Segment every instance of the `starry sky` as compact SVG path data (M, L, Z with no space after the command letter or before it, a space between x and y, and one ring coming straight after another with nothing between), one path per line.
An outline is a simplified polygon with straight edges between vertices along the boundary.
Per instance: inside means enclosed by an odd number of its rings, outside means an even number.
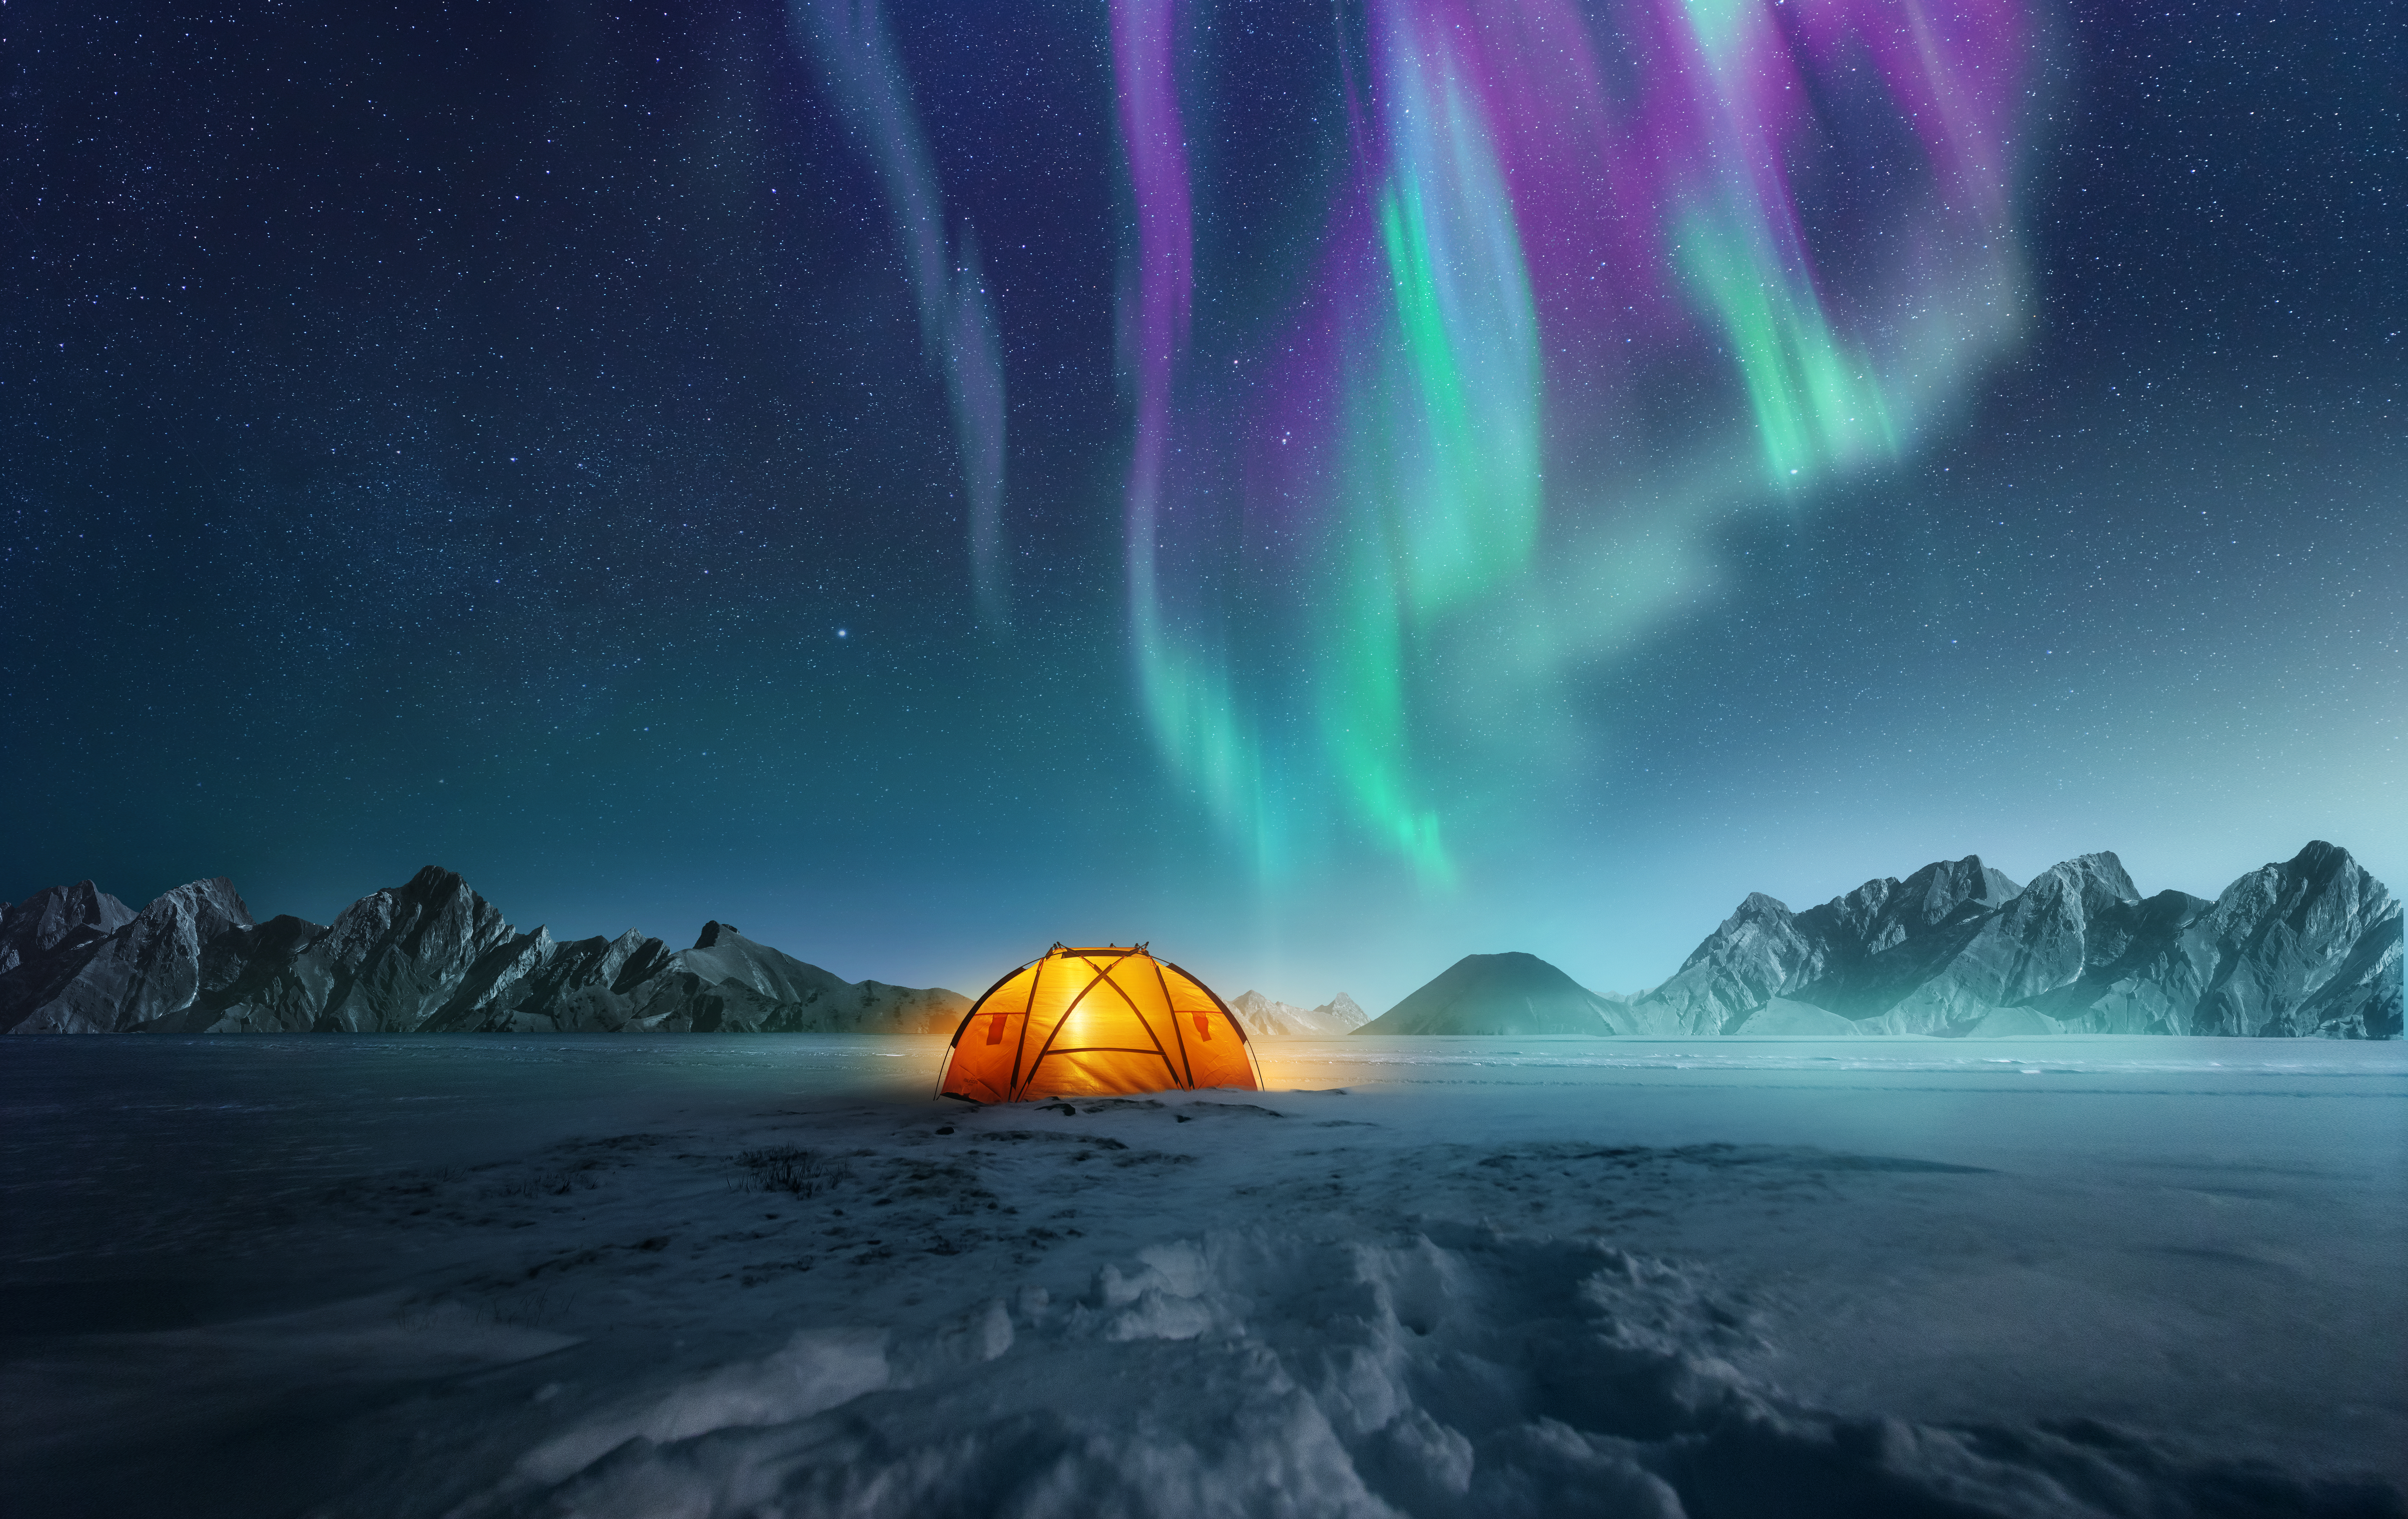
M2078 852L2116 850L2142 887L2202 893L2322 836L2407 886L2408 567L2408 30L2394 6L2043 5L2035 0L1109 0L188 6L8 2L0 394L0 895L90 877L129 901L223 873L255 910L319 920L434 861L561 939L638 926L681 944L710 916L846 975L974 991L1054 941L1148 940L1223 990L1384 1007L1465 953L1526 949L1601 990L1657 982L1750 889L1799 905L1969 852L2021 879Z

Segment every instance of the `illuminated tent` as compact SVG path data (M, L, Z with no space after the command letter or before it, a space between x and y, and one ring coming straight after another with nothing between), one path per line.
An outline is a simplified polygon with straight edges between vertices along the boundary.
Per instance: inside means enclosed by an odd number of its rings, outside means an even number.
M1146 947L1068 948L1057 943L1044 955L1005 977L975 1003L953 1037L939 1080L939 1093L986 1104L1054 1096L1221 1087L1260 1090L1259 1073L1243 1028L1221 998L1192 975L1146 953Z

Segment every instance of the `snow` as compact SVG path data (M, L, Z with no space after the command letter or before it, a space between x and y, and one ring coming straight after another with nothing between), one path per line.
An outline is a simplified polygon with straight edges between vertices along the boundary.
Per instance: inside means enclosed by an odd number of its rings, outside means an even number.
M7 1486L30 1512L386 1514L1115 1514L2394 1513L2408 1476L2408 1053L2401 1045L2196 1039L1282 1039L1261 1048L1268 1090L973 1109L927 1099L942 1041L892 1036L18 1039L4 1049Z

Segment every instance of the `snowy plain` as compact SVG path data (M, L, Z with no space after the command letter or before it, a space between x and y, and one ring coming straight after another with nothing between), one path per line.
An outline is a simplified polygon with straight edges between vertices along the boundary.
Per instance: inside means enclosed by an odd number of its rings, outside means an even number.
M2408 1045L2178 1039L1288 1039L1260 1044L1268 1088L976 1110L930 1099L941 1039L789 1036L30 1039L0 1048L5 1486L23 1513L426 1515L2401 1514L2408 1460Z

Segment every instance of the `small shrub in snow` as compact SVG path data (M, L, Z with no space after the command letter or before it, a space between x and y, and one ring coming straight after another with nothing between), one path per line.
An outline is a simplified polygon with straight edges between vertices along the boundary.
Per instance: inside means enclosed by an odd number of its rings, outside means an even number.
M737 1158L749 1174L750 1185L755 1190L784 1193L809 1198L829 1190L841 1177L841 1172L824 1160L799 1147L777 1147L742 1152Z

